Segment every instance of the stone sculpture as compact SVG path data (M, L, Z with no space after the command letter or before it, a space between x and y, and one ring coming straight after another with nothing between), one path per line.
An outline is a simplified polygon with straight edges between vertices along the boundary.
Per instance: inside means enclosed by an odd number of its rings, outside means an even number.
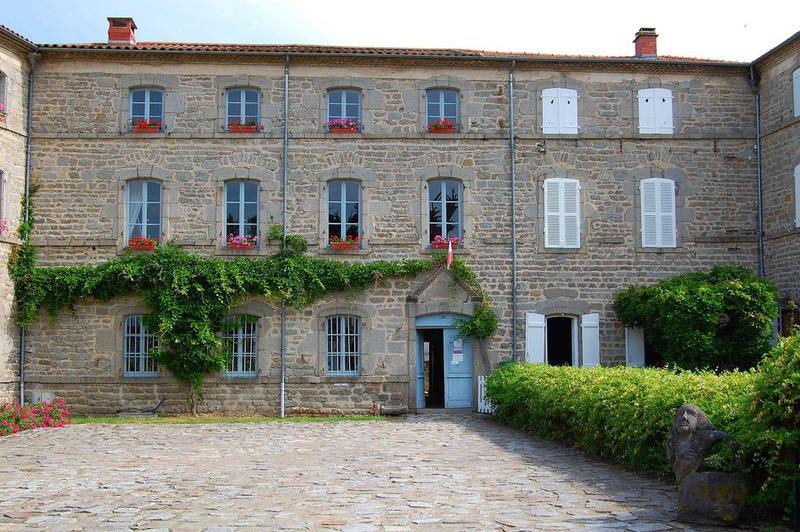
M731 525L738 522L747 494L747 477L739 472L726 472L712 470L705 460L706 454L718 443L725 442L730 446L738 463L738 444L726 433L716 428L701 409L691 404L684 404L676 412L668 445L667 454L678 484L678 520L700 524ZM734 464L741 469L741 464Z

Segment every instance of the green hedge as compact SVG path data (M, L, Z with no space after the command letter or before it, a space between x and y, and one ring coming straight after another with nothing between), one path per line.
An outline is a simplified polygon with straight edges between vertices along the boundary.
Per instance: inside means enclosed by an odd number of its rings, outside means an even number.
M675 410L688 401L702 408L714 424L733 435L740 443L756 489L750 502L756 510L787 509L792 475L799 475L790 452L800 446L800 427L798 420L800 389L800 335L786 340L761 362L757 370L745 372L713 373L618 367L608 368L578 368L523 364L510 364L499 367L487 380L487 398L496 407L495 416L510 424L541 436L568 442L593 454L662 477L672 476L666 454L666 446ZM723 467L730 459L722 453L711 458Z

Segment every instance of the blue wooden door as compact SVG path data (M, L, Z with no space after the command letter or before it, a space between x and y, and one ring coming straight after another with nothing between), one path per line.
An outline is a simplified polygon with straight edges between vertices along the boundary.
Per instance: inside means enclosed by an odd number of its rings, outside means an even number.
M424 344L422 334L418 332L417 335L416 371L416 406L419 410L425 408L424 370L424 352L423 354Z
M458 329L444 329L445 367L445 408L472 408L472 356L470 343L468 339L458 338Z

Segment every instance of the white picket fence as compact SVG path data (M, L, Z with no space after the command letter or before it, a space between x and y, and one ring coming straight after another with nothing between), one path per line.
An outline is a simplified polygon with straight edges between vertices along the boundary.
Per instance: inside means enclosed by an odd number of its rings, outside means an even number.
M478 412L483 413L492 414L494 409L491 404L487 401L486 396L486 376L478 376Z

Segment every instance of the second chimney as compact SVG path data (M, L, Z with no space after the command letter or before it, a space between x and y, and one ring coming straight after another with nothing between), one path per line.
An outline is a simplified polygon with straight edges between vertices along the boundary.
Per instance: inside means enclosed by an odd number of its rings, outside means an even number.
M645 28L643 27L636 33L634 41L635 47L635 56L638 58L653 59L657 57L657 35L654 28Z
M131 45L136 44L135 33L137 27L133 19L129 17L108 17L107 19L109 23L108 34L108 44L126 44Z

